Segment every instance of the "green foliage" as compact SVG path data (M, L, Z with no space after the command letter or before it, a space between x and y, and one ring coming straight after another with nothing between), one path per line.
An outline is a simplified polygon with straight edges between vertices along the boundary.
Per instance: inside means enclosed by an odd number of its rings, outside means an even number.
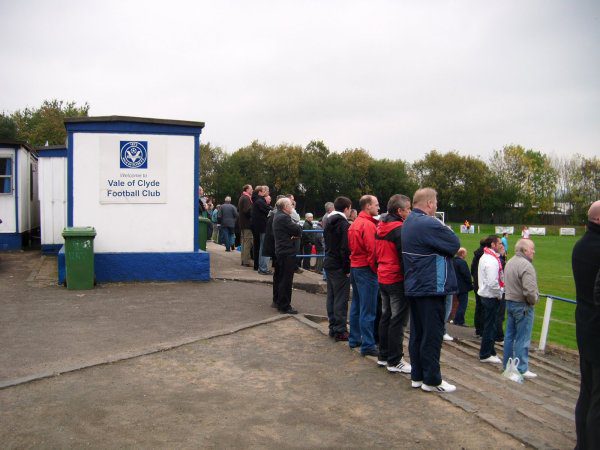
M474 217L475 212L479 214L492 207L493 190L491 186L491 173L487 166L481 161L472 157L461 156L456 152L450 152L443 154L433 150L421 160L414 163L412 167L420 187L433 187L438 192L438 209L442 210L453 209L461 210L467 216Z
M207 195L214 196L219 203L228 194L235 199L239 194L243 185L248 183L254 185L269 185L272 197L281 194L294 194L297 202L297 210L301 213L310 211L320 215L323 211L325 202L334 200L338 196L343 195L349 197L357 204L360 197L368 193L378 196L384 205L392 194L403 193L412 197L416 184L409 171L409 165L402 161L374 160L365 149L348 149L341 153L331 152L322 141L312 141L304 148L295 145L283 144L272 147L254 140L249 146L243 147L230 155L209 143L201 145L201 160L200 167L201 183Z
M495 152L489 163L473 156L463 156L454 151L443 154L434 149L412 165L402 160L374 159L367 150L360 148L347 149L341 153L333 152L321 141L312 141L304 148L289 144L272 146L255 141L230 155L208 143L201 146L201 181L206 193L220 200L226 195L238 196L244 184L271 186L272 195L293 193L296 198L298 212L322 213L324 203L342 195L349 197L356 205L361 196L368 193L376 195L383 207L391 195L401 193L411 197L417 188L428 186L438 190L438 208L456 217L469 218L480 223L516 221L520 223L535 223L542 213L554 213L557 202L569 202L577 220L583 217L589 205L598 194L600 185L600 164L598 158L587 159L580 156L558 163L539 152L512 145ZM559 186L564 192L559 198L556 193Z
M10 115L9 117L3 113L0 116L0 139L15 140L17 139L17 127L15 122Z
M555 160L554 165L555 169L559 175L561 188L561 195L558 200L569 204L573 215L574 223L585 223L587 220L587 210L590 204L600 197L600 158L596 157L586 158L577 154L567 160Z
M377 160L373 159L369 165L368 172L368 177L373 192L377 193L380 204L383 209L390 197L395 194L401 193L412 198L412 195L417 188L417 184L414 178L409 171L409 166L406 162L399 160L391 160L387 159Z
M526 222L540 212L552 211L554 207L554 195L557 187L558 173L552 165L549 157L537 151L527 150L520 146L511 145L505 147L500 151L496 151L492 157L491 164L494 175L493 179L498 188L502 202L501 207L518 207L522 212L522 217Z
M222 181L222 175L220 172L227 157L226 153L219 146L213 146L209 143L205 144L200 144L200 184L203 188L206 194L220 198L222 193L221 192L217 192L219 181Z
M369 178L369 168L373 159L366 150L359 148L354 149L347 149L340 154L343 171L343 175L340 181L340 191L353 200L359 200L361 196L368 193L378 195L372 190L371 181Z
M87 116L89 111L89 106L87 103L80 107L77 106L75 102L65 102L60 100L45 100L39 108L27 108L15 111L11 116L17 128L16 138L27 142L33 146L43 146L47 141L49 145L64 145L66 140L66 132L63 121L67 117L76 117Z

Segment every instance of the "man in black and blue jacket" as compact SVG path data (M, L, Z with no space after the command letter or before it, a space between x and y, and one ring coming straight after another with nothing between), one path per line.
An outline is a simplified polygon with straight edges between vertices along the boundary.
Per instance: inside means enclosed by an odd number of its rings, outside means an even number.
M437 210L437 192L430 188L423 188L416 191L413 198L413 209L405 221L401 233L404 270L404 285L405 295L410 300L410 332L409 351L412 368L411 374L412 386L428 392L453 392L457 387L442 380L439 361L444 331L445 303L446 295L457 293L457 282L452 261L454 255L460 247L459 239L454 232L434 217Z

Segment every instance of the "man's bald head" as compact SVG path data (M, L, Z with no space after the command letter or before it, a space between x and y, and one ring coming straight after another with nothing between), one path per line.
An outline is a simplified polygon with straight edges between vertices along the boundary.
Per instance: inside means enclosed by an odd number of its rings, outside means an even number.
M427 214L431 216L434 216L437 209L437 193L434 189L430 188L423 188L418 190L414 193L413 200L413 207L420 209Z
M600 224L600 200L593 202L588 211L588 220L593 223Z

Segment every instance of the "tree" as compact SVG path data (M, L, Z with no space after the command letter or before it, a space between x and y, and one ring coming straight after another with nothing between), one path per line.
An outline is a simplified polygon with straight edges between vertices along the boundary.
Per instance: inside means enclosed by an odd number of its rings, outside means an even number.
M566 164L566 182L564 199L572 206L572 218L574 223L578 224L587 221L587 211L591 203L598 200L600 192L600 158L594 157L589 159L577 154Z
M344 172L336 174L339 185L339 191L335 193L334 197L338 195L345 195L355 202L359 200L362 195L368 194L372 194L372 187L369 182L369 168L374 159L369 154L365 149L359 148L347 149L340 154L342 162L341 168Z
M513 207L518 207L522 214L522 220L527 221L535 217L538 213L552 211L554 207L554 196L556 189L558 174L547 156L531 149L527 150L517 144L504 147L501 151L495 151L490 162L494 172L494 181L502 199L506 202L511 202Z
M281 144L276 147L269 148L265 154L265 163L268 179L271 181L268 183L274 194L295 194L296 197L299 194L298 187L300 183L300 165L302 158L303 149L299 146L294 146L287 144Z
M222 148L217 146L212 146L210 142L204 144L200 143L200 183L207 195L213 196L217 193L219 184L219 178L218 174L219 168L223 163L226 157L226 155Z
M417 183L413 176L409 171L409 167L406 162L399 160L393 160L385 159L377 160L373 159L369 165L368 174L369 184L372 188L372 192L379 199L380 205L382 211L386 209L387 202L392 195L397 194L403 194L412 199L413 194L417 187Z
M11 117L6 115L3 112L0 116L0 139L17 140L17 129L15 121Z
M16 126L16 138L27 142L33 146L43 146L47 141L49 145L64 145L66 140L66 131L64 125L64 119L67 117L87 117L89 110L89 106L86 102L83 106L78 107L75 102L67 102L56 100L45 100L40 107L36 109L30 108L15 111L11 116Z
M461 156L455 151L444 154L432 150L421 160L414 163L412 167L418 183L421 187L432 187L438 192L438 208L447 212L452 212L451 220L460 220L464 217L469 217L478 220L484 220L485 216L493 211L493 205L490 200L493 194L490 188L490 171L484 163L476 158Z

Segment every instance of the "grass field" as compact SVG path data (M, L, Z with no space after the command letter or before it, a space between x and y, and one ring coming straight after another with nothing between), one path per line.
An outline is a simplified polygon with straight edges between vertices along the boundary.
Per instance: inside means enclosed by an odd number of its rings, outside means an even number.
M531 236L536 246L536 252L533 264L537 272L539 288L541 293L558 296L575 300L575 289L571 266L571 255L573 246L581 236L581 231L577 229L578 236ZM548 336L548 342L576 350L575 325L575 305L558 301L554 301ZM478 248L480 239L485 238L492 229L490 225L489 229L483 228L487 233L475 234L459 234L461 245L466 248L468 252L467 261L470 266L474 250ZM541 297L539 302L535 309L535 317L532 341L539 342L546 301L545 297ZM475 305L475 297L471 291L466 317L467 323L472 327ZM509 257L514 254L514 246L519 237L514 235L508 237L509 245ZM456 224L451 224L455 231L460 228Z

